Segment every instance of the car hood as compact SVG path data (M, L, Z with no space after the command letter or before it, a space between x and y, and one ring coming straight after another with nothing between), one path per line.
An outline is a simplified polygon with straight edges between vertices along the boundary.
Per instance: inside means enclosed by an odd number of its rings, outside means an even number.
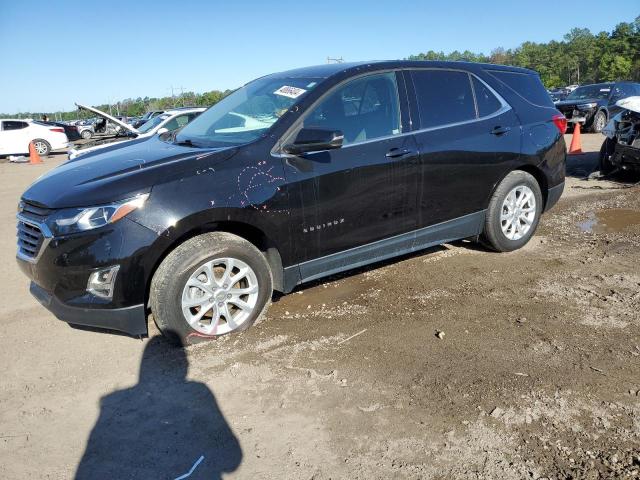
M597 103L599 106L606 102L606 100L594 98L593 99L575 100L563 100L556 103L556 107L573 107L577 105L589 103Z
M41 177L24 192L23 200L48 208L59 208L80 207L104 204L129 197L141 192L149 191L152 186L196 174L200 171L230 158L236 153L237 148L208 149L185 147L162 141L157 136L146 140L104 152L96 153L61 165Z
M124 128L128 131L135 134L139 134L140 132L132 126L125 123L112 116L93 107L87 106L80 104L76 103L76 105L79 109L83 109L94 113L99 116L108 120Z
M620 100L616 102L616 105L627 110L630 110L637 113L640 113L640 96L632 96Z

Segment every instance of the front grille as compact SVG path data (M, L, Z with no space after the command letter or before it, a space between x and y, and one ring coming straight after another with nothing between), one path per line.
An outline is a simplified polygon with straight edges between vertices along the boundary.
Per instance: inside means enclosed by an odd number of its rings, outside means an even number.
M23 258L28 259L36 259L42 247L46 237L50 236L48 229L44 226L46 219L54 210L26 201L21 201L19 208L17 232L18 255Z
M52 211L51 209L44 207L28 202L22 201L20 205L20 214L25 217L38 223L43 222L46 218Z
M27 223L20 219L17 226L18 250L22 256L30 258L36 258L43 242L44 237L39 227L33 224Z

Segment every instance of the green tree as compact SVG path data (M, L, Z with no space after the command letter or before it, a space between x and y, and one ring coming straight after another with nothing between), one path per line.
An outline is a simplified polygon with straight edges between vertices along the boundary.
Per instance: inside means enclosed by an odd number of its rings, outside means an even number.
M622 80L630 78L633 66L632 59L619 55L608 53L606 53L602 58L600 62L599 77L602 81L611 81Z
M478 61L499 64L508 64L528 68L539 72L542 80L547 87L558 86L576 83L581 84L613 80L629 80L640 81L640 15L632 22L619 24L610 32L600 32L595 35L585 28L573 28L564 36L562 41L552 41L545 43L525 42L513 50L506 50L501 47L494 48L488 56L467 51L463 52L454 51L449 53L430 51L409 56L410 60L459 60Z

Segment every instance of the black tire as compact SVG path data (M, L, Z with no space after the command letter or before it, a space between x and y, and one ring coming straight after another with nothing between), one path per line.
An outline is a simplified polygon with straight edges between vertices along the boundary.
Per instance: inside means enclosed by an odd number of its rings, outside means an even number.
M162 262L154 274L150 288L149 303L156 324L160 330L172 343L184 346L204 340L216 338L220 335L208 335L197 331L189 325L182 311L182 294L187 281L199 267L208 261L216 258L229 257L242 261L252 269L256 276L258 284L258 299L250 315L234 332L245 330L253 324L262 316L272 295L272 277L269 265L265 257L254 245L238 236L224 232L210 232L187 240L172 251Z
M46 140L42 139L33 139L32 142L37 152L40 156L48 156L51 151L51 146Z
M590 130L594 133L600 133L606 125L607 120L607 116L606 111L600 110L594 116Z
M601 147L599 157L599 167L601 175L608 175L612 173L616 168L614 164L610 161L610 157L615 150L616 140L607 137L604 141Z
M521 248L528 242L535 232L543 209L543 199L539 185L536 179L528 173L523 171L518 170L510 173L503 179L494 192L490 200L485 220L484 230L481 238L481 242L490 249L500 252L506 252L515 250ZM515 240L509 239L503 231L501 217L505 200L507 196L511 191L520 186L526 186L532 191L535 198L535 215L527 232L520 238Z
M82 139L86 139L85 140L92 138L92 134L91 130L86 129L82 131L80 135L81 135Z

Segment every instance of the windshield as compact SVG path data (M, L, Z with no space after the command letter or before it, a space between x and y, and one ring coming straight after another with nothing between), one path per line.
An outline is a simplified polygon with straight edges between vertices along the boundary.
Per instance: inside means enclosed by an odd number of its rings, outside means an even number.
M250 142L265 134L282 115L320 82L320 78L291 78L267 76L254 81L237 90L210 108L184 127L176 137L177 142L191 141L195 146L236 146Z
M151 119L146 122L140 127L137 130L142 133L146 133L150 131L156 127L169 117L169 115L161 115Z
M594 85L589 85L580 87L573 91L565 100L575 100L598 99L604 99L608 98L611 91L611 85L605 84L598 84Z

